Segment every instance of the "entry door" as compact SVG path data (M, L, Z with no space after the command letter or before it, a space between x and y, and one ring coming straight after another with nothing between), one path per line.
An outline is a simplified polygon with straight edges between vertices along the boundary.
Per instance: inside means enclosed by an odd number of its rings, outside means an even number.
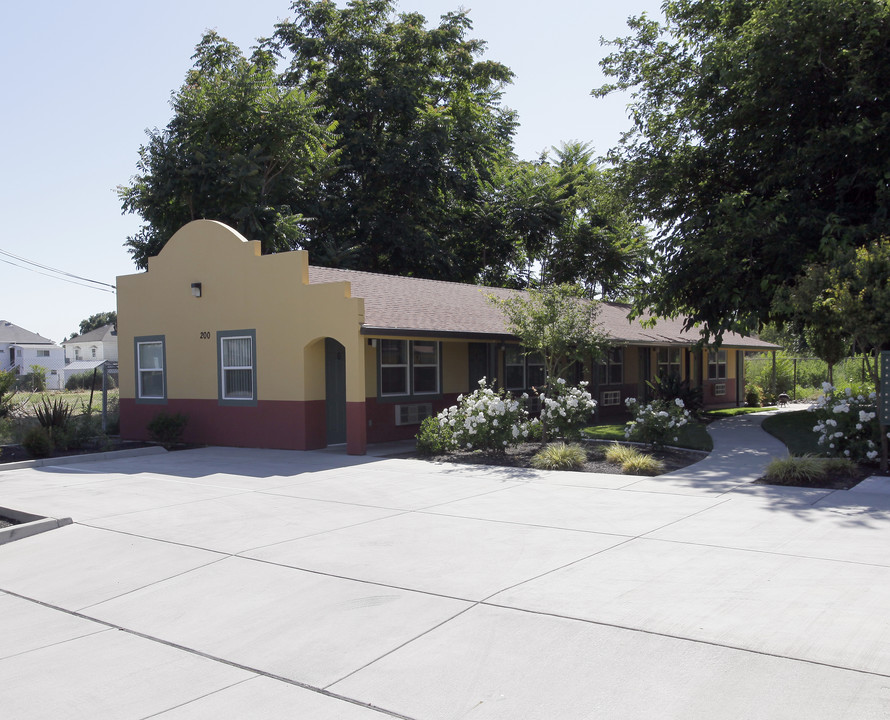
M332 338L325 338L325 373L327 445L346 443L346 376L345 347Z

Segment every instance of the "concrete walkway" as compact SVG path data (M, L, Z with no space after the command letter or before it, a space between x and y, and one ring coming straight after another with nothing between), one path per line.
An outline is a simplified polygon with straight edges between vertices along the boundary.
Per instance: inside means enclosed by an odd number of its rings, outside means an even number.
M885 718L890 712L890 552L890 497L877 493L776 488L747 482L777 449L751 419L712 424L716 452L707 461L662 478L530 471L337 454L214 448L0 473L0 505L38 514L73 517L73 524L0 547L0 709L19 719L185 718L440 719L761 718ZM729 450L744 439L748 452Z

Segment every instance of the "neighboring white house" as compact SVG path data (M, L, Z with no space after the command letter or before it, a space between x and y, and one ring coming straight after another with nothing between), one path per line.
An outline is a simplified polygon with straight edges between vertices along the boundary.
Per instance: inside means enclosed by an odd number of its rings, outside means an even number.
M117 362L118 357L117 333L114 324L109 324L80 335L76 336L62 343L65 353L65 363L67 364L77 361L101 361L105 360Z
M52 341L39 335L8 322L0 320L0 370L13 372L17 375L25 375L31 372L32 365L44 368L47 389L58 390L63 388L64 349Z
M63 382L67 382L68 378L74 375L93 370L107 361L116 363L118 359L117 333L114 324L108 324L63 342L65 367Z

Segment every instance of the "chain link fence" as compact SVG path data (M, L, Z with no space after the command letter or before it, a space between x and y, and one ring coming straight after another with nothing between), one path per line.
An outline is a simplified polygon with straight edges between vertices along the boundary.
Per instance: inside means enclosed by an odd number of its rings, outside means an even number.
M745 371L746 387L758 387L766 399L773 398L781 393L785 393L795 400L812 400L822 393L822 384L830 381L835 387L874 390L868 367L868 359L863 355L846 358L834 366L830 375L827 363L815 357L792 356L784 353L777 352L774 366L772 353L756 353L748 354L745 359Z

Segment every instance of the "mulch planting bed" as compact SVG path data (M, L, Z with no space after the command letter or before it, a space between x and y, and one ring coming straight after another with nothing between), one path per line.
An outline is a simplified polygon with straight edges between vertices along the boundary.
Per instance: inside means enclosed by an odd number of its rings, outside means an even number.
M803 481L785 484L787 486L840 490L847 490L855 486L868 477L884 475L876 467L867 465L857 465L852 473L848 475L846 474L811 483L807 483ZM755 484L766 485L784 485L781 483L777 483L761 478L755 481Z
M450 452L446 454L431 457L426 459L458 463L491 465L509 467L531 468L531 458L543 447L538 443L525 443L509 449L504 453L497 453L481 451ZM671 448L653 451L641 447L641 451L651 455L664 463L665 473L680 469L697 462L705 457L704 453ZM603 457L606 443L582 443L587 451L588 461L583 467L577 468L575 472L622 474L620 466L606 461Z

